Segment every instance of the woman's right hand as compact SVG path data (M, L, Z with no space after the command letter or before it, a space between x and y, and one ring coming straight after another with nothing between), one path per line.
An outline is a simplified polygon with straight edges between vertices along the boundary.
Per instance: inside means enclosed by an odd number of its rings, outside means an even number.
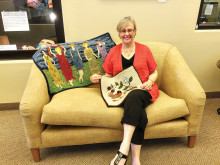
M90 81L95 84L95 83L99 83L99 81L102 77L102 75L94 74L91 76L90 77Z

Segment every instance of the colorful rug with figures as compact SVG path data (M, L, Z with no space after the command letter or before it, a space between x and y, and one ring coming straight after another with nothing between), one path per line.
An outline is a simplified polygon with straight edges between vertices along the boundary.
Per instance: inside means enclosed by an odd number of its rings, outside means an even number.
M109 77L103 76L101 80L101 90L102 96L108 106L117 106L121 105L128 94L133 90L143 90L139 88L142 84L141 80L137 72L133 66L132 66L128 68L119 73L115 76L113 77Z
M34 54L32 58L34 62L43 74L47 82L49 94L55 94L62 91L73 88L86 86L92 84L89 77L93 74L104 74L102 66L106 56L110 49L116 45L112 39L109 33L104 34L99 36L92 39L81 42L76 42L62 43L48 46L39 50Z

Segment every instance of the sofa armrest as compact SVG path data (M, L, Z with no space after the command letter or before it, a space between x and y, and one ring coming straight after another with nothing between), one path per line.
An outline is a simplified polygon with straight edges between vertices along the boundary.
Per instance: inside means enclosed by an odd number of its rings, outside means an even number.
M43 75L40 70L39 70L35 64L32 65L32 66L30 75L20 103L20 113L22 117L24 127L29 147L32 148L39 148L41 145L41 132L42 132L44 128L44 124L41 124L41 116L44 105L46 105L50 100L49 94L48 94L46 81Z
M196 78L180 53L175 47L172 47L168 52L164 60L163 68L162 70L161 85L161 89L171 97L184 99L187 105L190 112L191 113L184 118L189 122L189 136L195 135L198 134L201 120L205 103L206 99L206 96L204 91L200 84Z

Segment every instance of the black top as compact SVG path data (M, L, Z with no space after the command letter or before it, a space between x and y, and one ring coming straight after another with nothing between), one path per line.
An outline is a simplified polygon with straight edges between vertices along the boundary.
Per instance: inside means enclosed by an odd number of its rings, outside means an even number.
M134 60L134 56L136 55L131 56L133 57L129 59L126 59L122 54L122 63L123 69L125 69L133 65Z

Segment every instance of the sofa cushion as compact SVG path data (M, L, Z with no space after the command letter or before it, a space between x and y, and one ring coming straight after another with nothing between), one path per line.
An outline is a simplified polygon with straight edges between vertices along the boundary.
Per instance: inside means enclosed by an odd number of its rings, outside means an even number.
M117 128L121 130L122 126L120 122L123 115L123 107L114 107L108 108L101 95L99 88L74 88L54 95L50 103L44 106L42 114L41 122L46 124L57 125L64 125L87 126L91 126L111 128ZM156 101L146 108L147 113L149 122L147 126L153 125L164 122L184 116L190 113L184 100L182 99L171 98L162 91L160 91L160 96Z

